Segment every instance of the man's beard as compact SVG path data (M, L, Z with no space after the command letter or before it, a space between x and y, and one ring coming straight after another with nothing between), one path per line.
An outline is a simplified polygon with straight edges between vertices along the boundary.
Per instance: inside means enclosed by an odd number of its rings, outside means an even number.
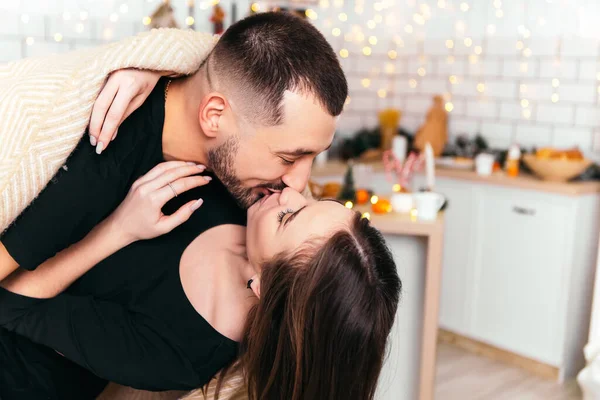
M240 142L238 137L230 137L221 145L216 148L209 151L208 156L209 166L242 208L246 209L264 196L262 193L254 193L252 189L261 188L266 188L279 191L283 190L286 186L283 182L262 184L254 188L249 188L245 187L235 174L234 162L238 151Z

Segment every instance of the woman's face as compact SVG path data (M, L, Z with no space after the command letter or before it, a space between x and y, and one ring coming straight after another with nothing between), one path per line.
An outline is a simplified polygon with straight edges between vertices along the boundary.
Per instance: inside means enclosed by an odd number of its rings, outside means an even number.
M314 237L325 237L348 227L352 218L353 212L335 201L324 201L308 200L298 192L288 187L280 193L275 193L263 198L248 209L247 238L247 254L250 262L256 267L260 266L263 262L271 259L276 255L283 252L294 251L306 241Z

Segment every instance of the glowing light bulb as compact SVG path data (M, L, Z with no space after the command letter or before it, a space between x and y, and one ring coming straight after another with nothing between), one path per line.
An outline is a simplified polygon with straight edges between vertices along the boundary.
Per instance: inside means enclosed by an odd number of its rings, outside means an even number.
M366 78L365 78L361 80L361 83L364 88L369 88L371 84L371 83L370 79Z
M383 98L387 97L387 90L383 89L379 89L377 93L378 95L378 97Z
M474 50L475 54L479 55L482 54L482 47L480 46L475 46Z
M61 42L63 39L63 35L60 33L55 33L54 36L54 40L57 42Z
M524 47L524 43L520 40L516 42L516 49L518 50L522 50Z
M341 32L342 31L338 28L334 28L332 31L332 35L336 37L340 36Z
M370 200L371 204L376 204L379 200L378 196L377 195L373 195Z
M479 93L483 93L485 90L485 84L483 83L478 83L476 88Z
M424 77L426 75L426 71L424 67L419 67L417 71L417 74L422 77Z
M186 25L190 26L194 24L195 20L194 17L190 16L189 16L187 17L186 17L185 21Z
M450 49L454 48L454 41L452 40L446 40L445 44L448 49Z
M340 13L338 17L340 21L344 22L347 21L348 17L347 14L343 13Z
M532 52L530 48L527 48L523 50L523 55L528 58L529 57L531 56Z
M363 49L363 54L366 56L370 56L372 52L371 48L367 46L366 45Z
M458 78L454 75L451 75L449 78L449 82L452 84L456 84L458 82Z
M499 9L495 11L497 12L495 13L497 18L501 18L505 15L504 14L503 10Z
M551 96L551 100L553 103L557 103L559 100L559 95L556 93L555 93Z
M470 55L469 58L469 62L472 64L476 64L478 61L478 56L476 55Z
M369 20L367 23L368 28L371 29L375 29L376 27L376 22L373 20Z
M526 99L522 99L520 103L523 108L527 108L529 105L529 101Z
M392 188L394 192L400 192L402 189L401 185L399 184L394 184Z
M418 83L417 82L415 79L410 79L409 82L409 87L414 89L415 88L416 88Z
M371 219L371 216L369 212L364 212L361 217L366 219L369 220Z
M349 54L348 50L344 48L340 50L340 55L342 58L346 58L350 55Z
M317 13L313 10L311 9L307 9L305 12L305 14L308 18L312 20L316 20L318 17Z
M369 43L372 45L376 45L377 43L378 42L376 37L374 36L370 36L369 39Z
M144 25L146 26L150 25L151 22L151 18L147 16L142 19L143 26Z
M467 47L471 47L473 42L471 38L465 38L464 41L464 45Z
M553 79L552 80L552 87L557 88L560 86L560 82L559 79L555 78Z
M446 111L448 112L452 112L454 108L454 106L452 102L446 102L445 107Z
M349 201L348 200L345 204L345 207L349 209L352 209L354 205L353 202Z
M251 6L251 10L256 13L260 11L260 5L257 3L253 3Z
M394 64L390 63L386 63L385 70L386 73L389 74L393 74L395 72L395 68Z

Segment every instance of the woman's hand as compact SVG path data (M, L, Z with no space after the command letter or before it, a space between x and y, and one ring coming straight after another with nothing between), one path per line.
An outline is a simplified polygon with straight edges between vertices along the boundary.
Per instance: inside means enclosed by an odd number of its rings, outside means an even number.
M175 196L196 187L203 186L209 182L212 178L197 175L205 170L205 166L178 161L160 163L134 183L125 199L107 220L126 243L128 244L138 240L150 239L169 232L189 219L193 212L201 206L202 199L188 202L172 215L168 216L163 214L161 210L164 205Z
M131 69L124 69L112 73L100 93L94 104L89 127L90 143L96 147L96 151L99 155L110 143L116 137L119 126L130 114L142 105L154 88L161 76L161 72Z

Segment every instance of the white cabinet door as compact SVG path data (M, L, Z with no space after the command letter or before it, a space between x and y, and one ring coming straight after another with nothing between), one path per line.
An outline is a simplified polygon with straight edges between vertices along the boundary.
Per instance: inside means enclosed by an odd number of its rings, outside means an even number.
M520 190L481 187L479 207L477 259L475 267L475 286L473 302L473 332L475 337L502 348L554 365L559 365L561 356L559 331L561 291L569 284L561 281L563 268L567 267L565 247L568 226L569 208L560 196L536 193Z
M443 272L439 321L441 327L465 335L469 333L469 310L467 306L471 294L473 265L472 261L474 216L473 207L473 185L467 182L462 182L454 180L437 180L436 191L446 196L448 203L445 213L445 231L442 268Z

